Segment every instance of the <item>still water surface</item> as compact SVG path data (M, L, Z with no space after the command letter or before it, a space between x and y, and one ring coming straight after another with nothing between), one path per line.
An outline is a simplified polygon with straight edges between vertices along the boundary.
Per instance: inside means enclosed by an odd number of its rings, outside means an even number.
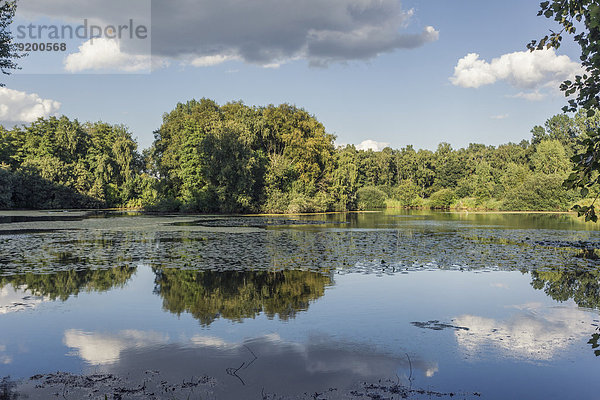
M600 302L600 267L593 250L600 247L599 228L566 214L469 214L413 212L361 213L290 217L155 216L121 213L43 212L0 212L0 375L19 381L13 390L31 397L104 398L103 389L78 390L66 384L42 393L27 378L58 371L104 379L127 379L130 384L155 383L155 398L344 398L368 398L365 383L394 382L411 389L410 398L430 398L438 394L462 398L595 399L600 396L600 360L588 342L597 331ZM126 392L122 398L151 398L150 393ZM388 390L381 398L401 398ZM178 385L171 394L164 394L175 381Z

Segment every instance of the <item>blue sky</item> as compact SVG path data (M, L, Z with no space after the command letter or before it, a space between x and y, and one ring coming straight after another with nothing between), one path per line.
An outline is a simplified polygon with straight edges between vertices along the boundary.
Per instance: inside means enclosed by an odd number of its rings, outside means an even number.
M510 54L524 51L526 43L545 34L557 25L537 15L539 1L507 0L500 2L448 0L411 1L381 0L297 0L293 13L274 8L270 16L269 0L222 0L230 6L263 3L264 9L243 11L248 15L247 26L239 21L240 16L229 9L214 10L215 0L193 2L205 6L179 25L155 1L152 5L152 57L164 63L151 71L122 71L134 61L116 62L99 69L102 53L94 59L97 64L81 63L65 72L64 54L36 55L23 63L23 70L2 79L7 88L0 98L5 110L0 119L6 126L40 115L64 114L82 121L102 121L127 124L142 148L150 146L163 114L173 109L178 102L207 97L222 103L238 99L250 105L291 103L304 108L317 117L341 144L370 140L397 148L411 144L418 148L434 149L440 141L450 142L454 148L467 146L471 142L495 145L529 138L531 128L559 112L566 100L556 88L557 82L577 70L578 50L568 39L557 53L535 56ZM62 20L63 9L73 9L68 0L57 0L52 11L43 7L41 0L21 0L17 23ZM368 22L353 21L357 26L338 28L328 16L353 3L370 12ZM290 43L302 38L286 26L287 17L292 24L299 20L313 31L319 27L319 47L300 50ZM82 17L107 21L111 17L92 7L64 19L71 23ZM464 67L459 80L454 74L457 63L470 53L478 53ZM179 45L192 53L201 66L175 52ZM193 31L195 14L199 25L216 24L210 31ZM252 37L252 51L235 41L245 36ZM184 7L187 0L174 0L167 3ZM77 53L76 42L67 53ZM189 37L197 34L199 38L209 36L205 41ZM252 30L257 26L265 27L258 33ZM229 60L216 64L215 57L219 58ZM384 4L386 13L376 13ZM45 69L52 73L32 74ZM281 25L270 21L282 19ZM352 41L360 35L361 43Z

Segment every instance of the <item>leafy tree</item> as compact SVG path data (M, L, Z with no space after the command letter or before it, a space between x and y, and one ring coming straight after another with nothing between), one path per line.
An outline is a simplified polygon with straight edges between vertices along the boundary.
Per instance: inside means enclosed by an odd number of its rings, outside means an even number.
M560 211L569 207L575 200L576 196L572 191L568 191L561 185L564 179L562 175L556 174L533 173L526 176L522 184L507 189L504 200L504 209L509 210L536 211Z
M446 209L450 207L456 200L456 194L453 189L446 188L435 192L431 195L430 200L430 207L436 209Z
M255 211L284 212L291 208L307 211L329 209L332 202L328 193L332 183L335 164L333 136L326 133L324 126L306 111L291 105L260 107L249 107L239 102L220 106L209 98L180 104L171 112L164 115L162 127L155 134L155 142L149 155L156 179L160 180L159 197L166 199L173 198L182 204L185 210L232 212Z
M394 192L393 198L400 202L400 205L404 207L416 207L422 205L422 200L419 196L419 188L413 181L409 180L405 180L400 183L397 187Z
M9 27L12 22L16 11L16 0L12 1L4 1L0 2L0 70L4 74L10 74L10 71L19 68L15 61L17 59L22 57L13 41L13 37ZM0 87L4 86L4 84L0 83Z
M532 128L531 132L532 136L531 142L533 145L537 145L544 140L550 139L544 127L537 125Z
M58 208L112 206L126 205L131 200L141 195L138 188L141 179L142 160L137 151L137 145L125 127L98 123L81 124L76 120L71 121L65 116L58 118L39 119L28 126L14 128L9 131L0 127L0 155L6 174L10 175L13 183L10 188L6 182L2 183L6 196L9 191L12 207L23 208Z
M546 174L564 174L569 170L570 164L565 149L561 143L561 142L555 139L547 139L539 143L536 147L535 153L531 156L531 161L534 171Z
M356 149L353 145L349 145L344 148L336 150L336 167L333 173L333 184L331 190L337 202L335 209L341 211L356 209L356 192L358 187L359 175L359 168L357 165L357 157L358 153Z
M357 208L361 210L365 210L385 208L385 201L387 197L385 193L381 190L375 187L368 186L361 188L357 191Z
M528 44L528 48L533 51L545 48L559 48L563 38L563 33L570 34L581 49L581 59L584 72L576 76L574 80L567 80L561 84L561 90L568 96L575 95L562 110L576 112L579 108L587 110L588 117L593 117L600 105L600 4L593 0L552 0L542 2L538 14L548 18L552 18L561 26L561 30L550 34L539 40L534 40ZM586 197L591 187L596 186L600 183L598 172L600 168L600 130L590 127L580 142L582 151L571 159L575 163L574 171L568 178L565 183L568 187L580 189L582 197ZM586 220L598 221L594 205L595 200L591 205L574 207L580 215L585 215ZM583 28L578 31L579 25Z

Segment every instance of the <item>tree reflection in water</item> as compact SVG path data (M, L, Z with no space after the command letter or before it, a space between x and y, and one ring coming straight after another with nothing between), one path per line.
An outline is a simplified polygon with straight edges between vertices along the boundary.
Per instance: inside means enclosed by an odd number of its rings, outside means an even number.
M137 267L121 266L120 267L97 269L89 269L56 271L44 274L31 272L6 276L0 276L0 288L10 285L15 289L23 289L37 296L47 297L52 300L59 299L63 301L67 300L71 295L77 295L81 292L100 292L107 291L116 287L123 287L129 280L137 269Z
M565 266L567 267L554 267L544 270L531 271L532 280L531 286L538 290L542 290L554 300L561 302L571 299L580 307L595 309L600 309L600 271L597 267L591 266L586 268ZM600 356L599 344L600 334L600 328L596 327L597 332L593 333L591 338L588 342L592 347L596 356Z
M156 276L154 292L162 297L164 309L176 314L188 312L203 325L209 325L216 319L221 317L238 322L245 318L253 318L263 311L270 319L276 315L283 320L294 318L297 312L307 310L310 302L324 296L325 288L334 284L331 275L313 271L287 270L274 272L262 271L198 271L153 267Z

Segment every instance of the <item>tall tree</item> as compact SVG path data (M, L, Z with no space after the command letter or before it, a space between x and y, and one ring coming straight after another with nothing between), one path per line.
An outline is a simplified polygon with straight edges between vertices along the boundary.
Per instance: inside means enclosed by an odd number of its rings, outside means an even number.
M16 0L12 1L0 1L0 70L4 74L10 74L11 70L19 69L15 61L22 56L18 51L17 47L13 40L12 32L10 30L10 24L12 23L16 10ZM0 83L0 87L5 85Z

